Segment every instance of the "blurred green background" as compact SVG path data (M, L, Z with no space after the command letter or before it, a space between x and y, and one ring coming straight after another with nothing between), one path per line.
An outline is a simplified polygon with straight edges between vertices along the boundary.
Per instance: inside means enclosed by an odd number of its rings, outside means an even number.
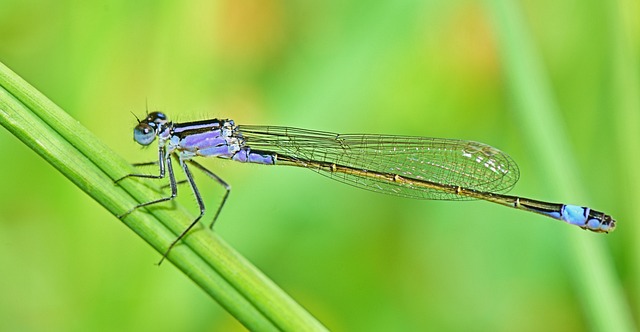
M558 146L532 122L538 115L524 108L503 42L511 32L500 23L500 6L490 1L256 1L244 0L173 2L132 1L0 1L0 59L100 137L109 146L133 162L153 160L155 148L142 149L132 141L133 115L162 110L177 122L216 117L231 118L242 124L273 124L339 132L381 133L459 138L485 142L508 152L519 164L522 178L513 193L544 200L588 205L613 215L619 222L617 231L608 235L591 234L540 216L481 202L416 201L377 194L349 187L302 169L239 164L220 160L202 161L234 187L216 227L219 234L332 330L580 331L593 328L582 285L587 281L597 294L601 279L578 273L571 237L594 237L605 259L601 269L614 274L614 288L621 292L624 309L638 319L640 211L640 166L639 11L638 2L526 1L515 3L531 47L522 51L536 59L539 74L519 85L548 89ZM242 330L242 326L171 265L154 266L160 256L115 218L2 128L0 140L0 331L165 331ZM571 160L562 172L577 180L569 189L556 180L552 159ZM222 197L223 190L210 182L199 181L210 207ZM196 209L194 198L183 189L182 202Z

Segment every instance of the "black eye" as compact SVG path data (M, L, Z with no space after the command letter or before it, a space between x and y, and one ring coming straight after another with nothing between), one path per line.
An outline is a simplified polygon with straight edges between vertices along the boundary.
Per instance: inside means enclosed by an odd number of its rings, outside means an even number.
M141 121L134 129L134 140L138 143L145 146L150 144L155 140L156 134L154 128L147 123Z

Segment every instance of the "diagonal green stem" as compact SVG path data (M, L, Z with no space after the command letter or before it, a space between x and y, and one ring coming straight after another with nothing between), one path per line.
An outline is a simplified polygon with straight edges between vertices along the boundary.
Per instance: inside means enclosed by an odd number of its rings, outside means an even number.
M114 180L131 172L130 165L102 143L78 122L0 62L0 123L22 141L113 214L117 216L139 203L151 200L157 195L157 189L149 185L149 181L130 180L114 185ZM318 321L219 237L199 225L169 254L168 259L250 330L322 331L326 329ZM175 237L194 218L177 205L176 210L153 209L148 213L133 213L122 220L125 224L162 254Z

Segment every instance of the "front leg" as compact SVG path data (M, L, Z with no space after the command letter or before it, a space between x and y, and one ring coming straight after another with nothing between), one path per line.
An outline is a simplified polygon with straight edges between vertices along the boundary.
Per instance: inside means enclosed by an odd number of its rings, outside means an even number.
M129 174L122 177L114 181L115 184L126 178L131 177L152 178L157 179L161 179L165 177L165 151L164 147L159 147L158 158L158 162L154 162L136 163L132 166L145 166L152 165L158 163L159 165L159 175L143 174Z
M124 177L118 180L119 181L125 178L130 177L134 177L151 178L160 179L164 178L165 174L165 163L168 172L169 178L169 183L171 190L171 196L162 198L155 200L139 204L123 214L117 217L121 219L131 213L138 208L155 204L167 201L174 199L177 195L177 185L174 174L172 165L171 158L166 158L164 152L164 148L159 148L159 157L160 173L159 175L139 174L131 174Z

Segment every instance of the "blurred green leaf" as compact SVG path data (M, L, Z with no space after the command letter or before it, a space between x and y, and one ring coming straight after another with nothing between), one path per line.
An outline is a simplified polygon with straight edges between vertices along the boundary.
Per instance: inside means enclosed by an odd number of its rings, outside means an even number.
M523 23L524 19L517 4L508 0L491 0L491 7L494 15L509 85L517 100L515 111L526 138L532 142L533 153L539 158L551 182L557 184L561 191L574 190L564 194L584 200L579 193L586 192L576 174L579 167L572 152L567 134L551 93L552 89L529 31ZM631 311L624 298L620 281L617 277L610 252L602 237L587 236L578 232L565 233L572 250L569 261L573 278L578 287L578 294L582 299L587 318L598 331L635 331Z

